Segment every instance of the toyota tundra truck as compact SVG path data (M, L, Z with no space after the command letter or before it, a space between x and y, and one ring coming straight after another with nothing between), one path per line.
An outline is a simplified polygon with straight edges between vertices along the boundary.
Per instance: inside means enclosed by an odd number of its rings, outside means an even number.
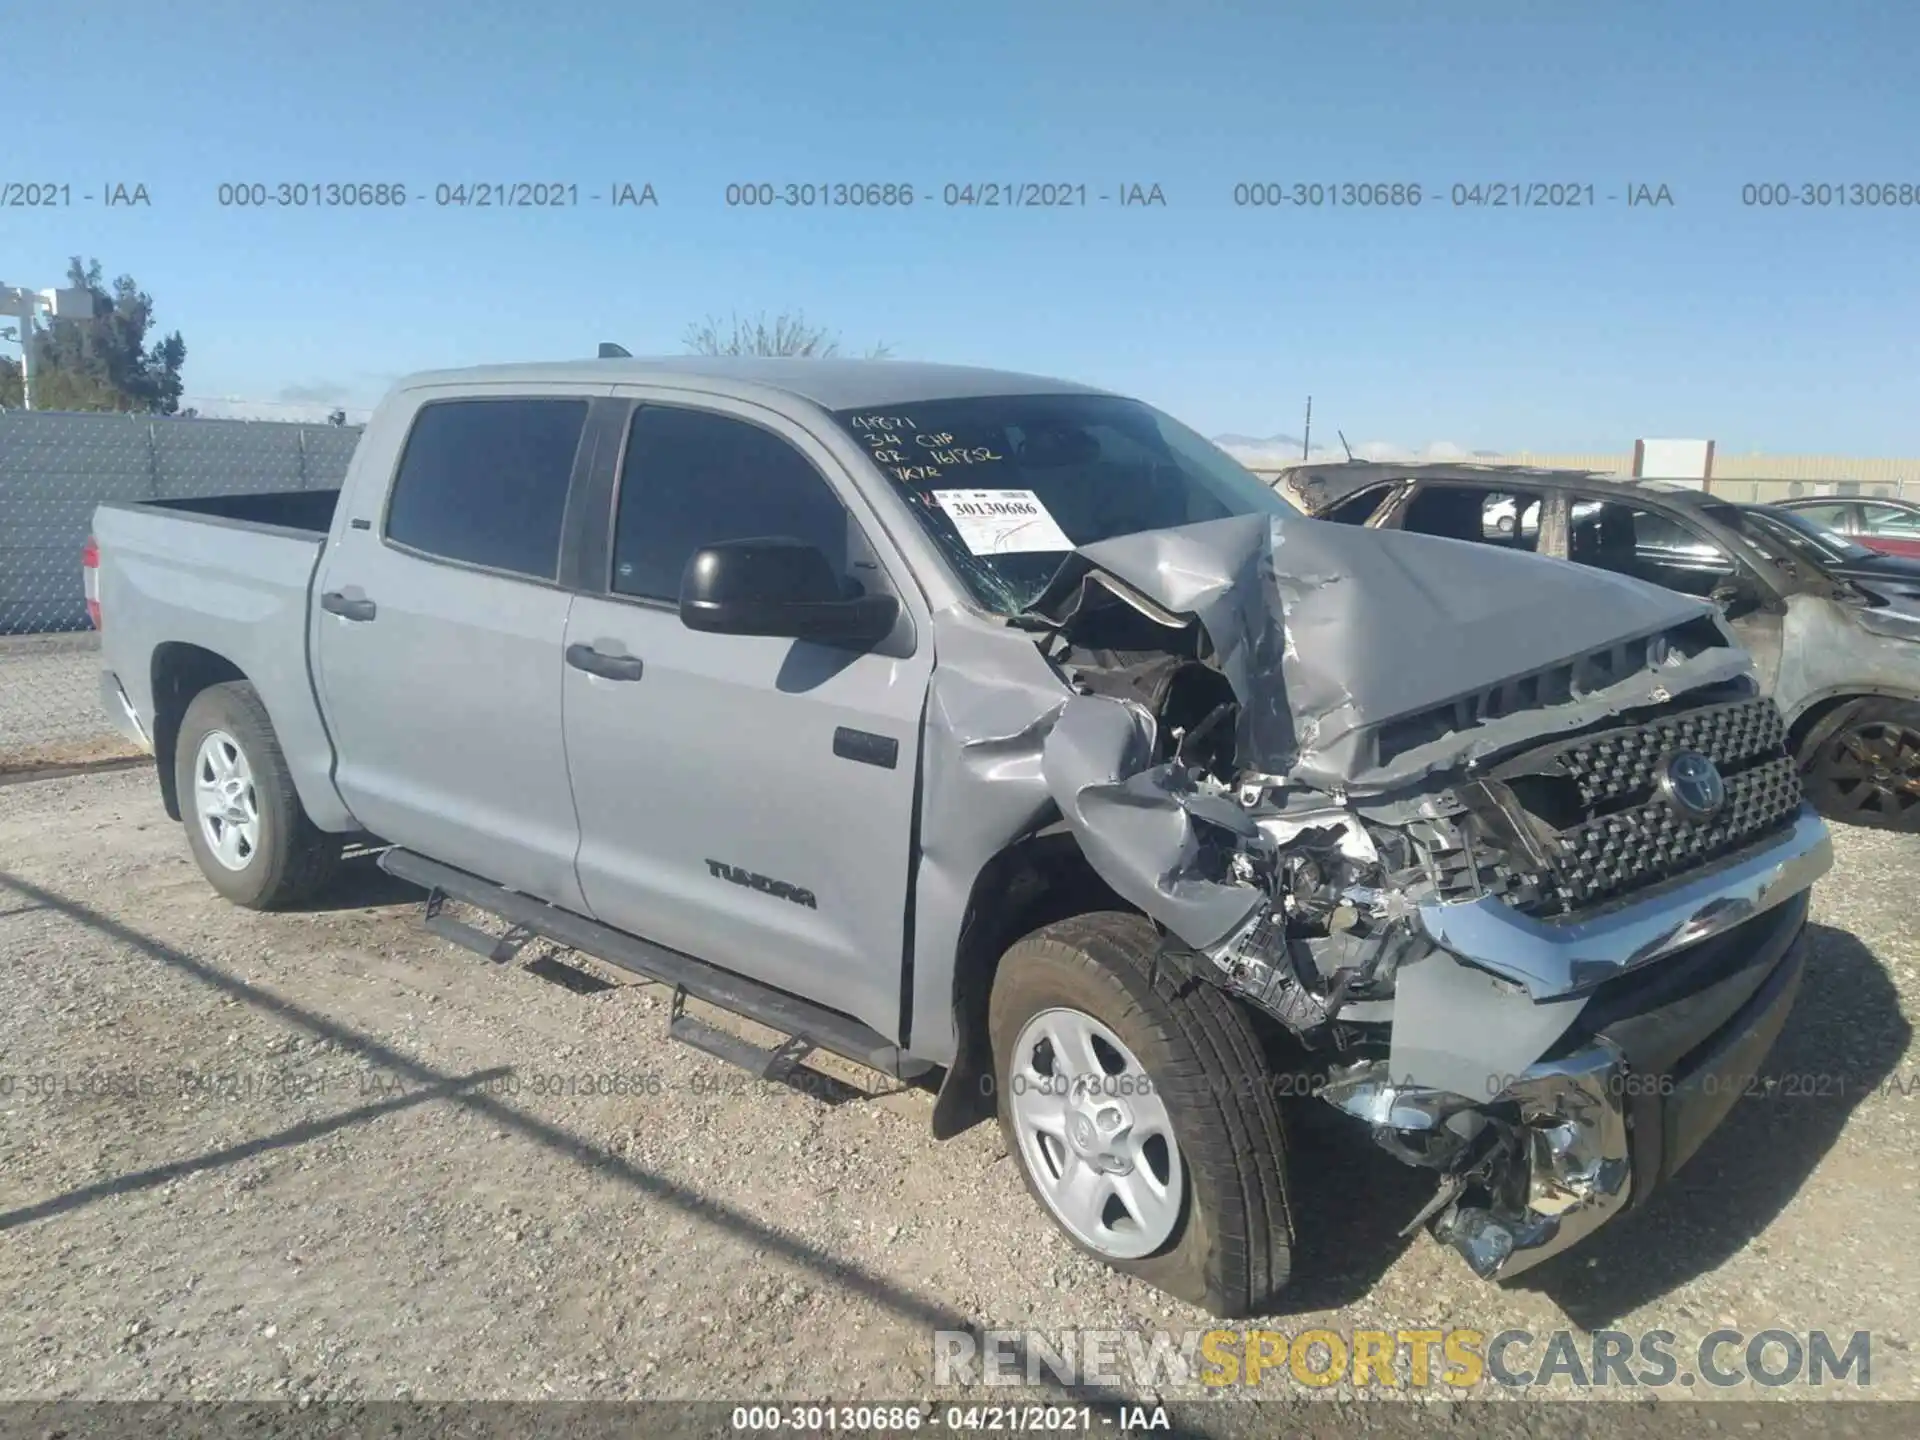
M87 555L108 712L155 757L160 798L214 889L249 908L292 907L325 885L347 842L384 845L380 866L423 889L429 926L500 961L539 938L671 986L670 1034L777 1079L818 1048L930 1088L936 1137L996 1116L1032 1194L1076 1246L1222 1317L1268 1310L1318 1226L1291 1203L1285 1123L1294 1105L1327 1104L1435 1185L1417 1221L1488 1279L1516 1276L1641 1203L1703 1143L1762 1064L1800 986L1810 889L1832 858L1751 661L1713 605L1616 574L1455 539L1312 520L1200 436L1143 402L1075 384L971 367L811 359L637 359L621 357L426 373L403 380L373 413L340 490L101 505ZM767 1049L685 1008L691 997L791 1037Z

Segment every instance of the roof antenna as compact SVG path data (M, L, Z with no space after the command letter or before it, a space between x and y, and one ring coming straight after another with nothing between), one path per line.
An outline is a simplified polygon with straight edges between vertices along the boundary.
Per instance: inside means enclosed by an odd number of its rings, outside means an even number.
M622 346L611 342L601 342L599 345L597 358L632 358L630 352Z
M1342 431L1336 430L1336 433L1340 440L1350 463L1354 461L1354 456L1350 446L1346 440Z

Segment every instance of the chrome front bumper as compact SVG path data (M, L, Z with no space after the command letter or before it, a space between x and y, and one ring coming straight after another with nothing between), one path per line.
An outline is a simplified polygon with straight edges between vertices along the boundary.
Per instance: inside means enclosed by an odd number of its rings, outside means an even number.
M1495 896L1449 903L1423 902L1418 908L1419 921L1432 942L1469 964L1522 985L1536 1003L1580 995L1617 976L1733 928L1805 891L1833 866L1829 829L1810 806L1803 805L1791 828L1772 843L1666 888L1630 897L1601 914L1565 922L1544 921L1525 915Z
M1459 1251L1476 1274L1487 1280L1516 1274L1580 1242L1629 1203L1632 1173L1625 1099L1630 1073L1618 1052L1604 1041L1563 1060L1534 1065L1499 1098L1518 1105L1525 1146L1525 1191L1523 1207L1510 1211L1480 1207L1454 1207L1436 1227L1435 1236Z

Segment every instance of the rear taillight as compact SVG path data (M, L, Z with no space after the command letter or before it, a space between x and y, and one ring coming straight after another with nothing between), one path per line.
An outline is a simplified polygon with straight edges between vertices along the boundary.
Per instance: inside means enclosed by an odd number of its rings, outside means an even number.
M99 596L99 551L96 539L90 534L83 549L82 561L87 612L91 623L96 630L102 629L102 617Z

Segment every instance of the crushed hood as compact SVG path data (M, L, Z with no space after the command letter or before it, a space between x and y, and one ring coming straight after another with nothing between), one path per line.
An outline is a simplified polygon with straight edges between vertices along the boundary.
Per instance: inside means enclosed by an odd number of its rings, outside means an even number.
M1591 653L1718 615L1710 604L1609 572L1465 541L1281 515L1260 514L1143 532L1088 545L1074 552L1030 609L1064 628L1082 604L1090 577L1105 573L1173 615L1199 623L1241 705L1238 751L1244 764L1325 787L1398 784L1440 766L1547 731L1573 727L1752 669L1744 652L1728 646L1655 671L1643 670L1555 710L1511 714L1381 762L1365 737L1383 722L1414 715Z

